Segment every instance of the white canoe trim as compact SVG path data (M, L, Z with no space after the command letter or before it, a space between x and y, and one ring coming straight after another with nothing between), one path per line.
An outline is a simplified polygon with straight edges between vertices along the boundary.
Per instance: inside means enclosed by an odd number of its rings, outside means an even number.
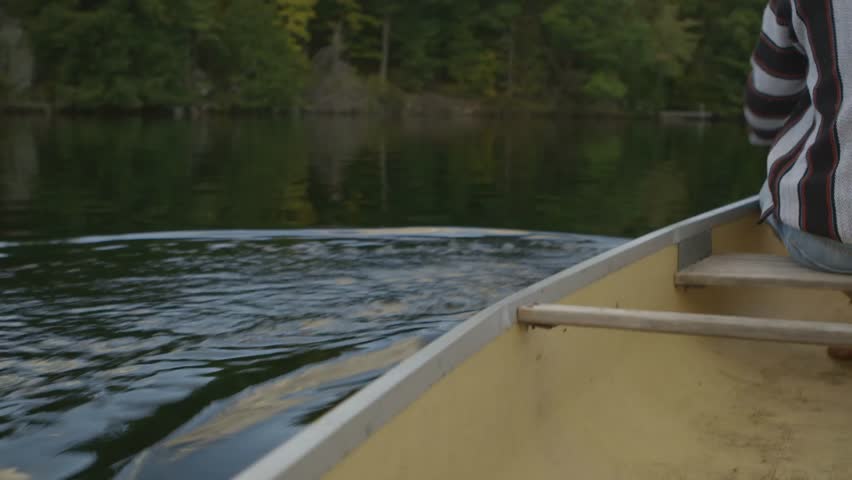
M329 471L381 427L400 413L443 377L516 323L516 312L520 306L539 303L552 303L579 289L664 248L723 224L736 220L758 209L757 197L752 197L653 232L556 274L517 293L489 307L460 324L364 388L236 476L237 480L268 480L282 478L297 480L317 479Z

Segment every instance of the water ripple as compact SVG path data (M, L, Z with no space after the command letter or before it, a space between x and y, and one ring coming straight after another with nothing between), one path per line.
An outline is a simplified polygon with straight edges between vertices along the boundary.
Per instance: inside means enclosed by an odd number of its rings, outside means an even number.
M184 477L189 472L212 472L210 478L224 478L253 460L428 341L478 310L520 288L619 243L612 239L529 232L426 228L393 230L333 230L174 232L0 244L0 448L0 474L40 478L110 478L120 470L132 478ZM142 445L152 447L132 461Z

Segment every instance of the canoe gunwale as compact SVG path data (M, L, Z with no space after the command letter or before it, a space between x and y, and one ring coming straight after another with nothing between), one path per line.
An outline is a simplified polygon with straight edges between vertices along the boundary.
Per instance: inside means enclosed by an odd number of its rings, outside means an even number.
M677 244L756 211L758 207L757 197L750 197L650 233L553 275L485 309L455 327L368 385L286 442L280 445L237 476L238 480L263 480L277 478L311 479L320 478L375 432L406 408L438 381L516 323L517 308L525 305L554 302L620 269L667 247Z

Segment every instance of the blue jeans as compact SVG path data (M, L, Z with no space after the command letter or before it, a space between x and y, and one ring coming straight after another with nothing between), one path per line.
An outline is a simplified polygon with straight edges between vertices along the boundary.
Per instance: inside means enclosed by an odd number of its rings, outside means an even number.
M832 273L847 274L852 274L852 246L829 239L804 232L785 224L777 219L774 215L770 215L767 220L779 238L786 247L791 258L798 263L809 268Z

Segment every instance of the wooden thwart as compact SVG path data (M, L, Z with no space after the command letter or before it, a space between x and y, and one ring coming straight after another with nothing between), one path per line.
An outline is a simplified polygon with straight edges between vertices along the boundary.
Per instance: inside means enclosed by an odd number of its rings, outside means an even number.
M676 273L675 282L678 286L758 286L827 289L852 292L852 276L819 272L800 266L787 257L768 255L743 254L711 256Z
M649 332L732 338L778 342L839 346L852 345L852 325L841 323L799 321L745 317L650 311L559 305L537 305L519 308L518 321L522 324L545 327L569 326L616 329Z

